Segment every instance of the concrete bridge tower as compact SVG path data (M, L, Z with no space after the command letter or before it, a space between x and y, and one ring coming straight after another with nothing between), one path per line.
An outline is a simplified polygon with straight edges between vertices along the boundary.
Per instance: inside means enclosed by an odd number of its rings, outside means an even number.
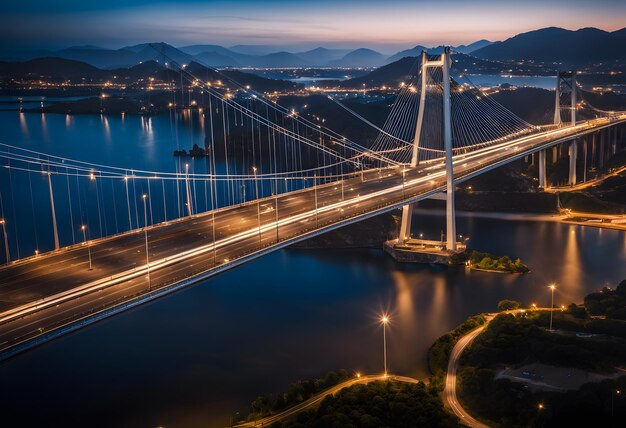
M423 122L426 93L426 70L430 67L442 67L443 103L443 139L445 154L446 176L446 248L452 251L456 250L456 230L454 198L454 176L452 158L452 137L451 114L450 81L451 51L446 47L438 60L429 61L426 52L422 50L421 65L421 88L420 101L411 162L411 167L417 166L419 159L419 144ZM411 218L413 210L413 206L409 204L403 207L399 241L405 241L410 237L411 229Z

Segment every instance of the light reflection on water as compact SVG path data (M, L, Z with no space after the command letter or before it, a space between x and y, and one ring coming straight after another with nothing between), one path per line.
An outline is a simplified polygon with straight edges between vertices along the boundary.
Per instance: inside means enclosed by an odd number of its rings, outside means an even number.
M259 394L280 392L297 379L314 377L342 367L370 373L382 371L382 332L378 318L382 310L390 310L392 319L388 334L390 372L419 377L427 377L426 351L436 338L476 312L494 310L498 301L505 298L548 306L551 296L546 284L556 281L555 303L559 305L581 300L586 293L626 278L626 232L566 225L549 221L508 221L465 214L458 219L458 232L471 237L472 248L521 258L533 271L526 275L516 275L466 272L464 268L447 268L397 264L379 250L282 250L223 274L201 284L50 343L0 365L0 399L6 421L19 416L23 426L84 426L87 419L90 426L224 426L235 411L246 414L248 403ZM193 134L182 118L163 116L148 119L135 117L107 117L107 125L97 117L73 116L70 125L62 115L32 116L0 114L0 140L40 150L47 131L57 154L127 167L172 170L176 164L170 153L179 144L186 148L204 139L197 123ZM442 215L420 215L414 219L415 232L423 232L426 238L438 237L445 221ZM201 168L194 160L189 168ZM147 190L158 193L158 185Z

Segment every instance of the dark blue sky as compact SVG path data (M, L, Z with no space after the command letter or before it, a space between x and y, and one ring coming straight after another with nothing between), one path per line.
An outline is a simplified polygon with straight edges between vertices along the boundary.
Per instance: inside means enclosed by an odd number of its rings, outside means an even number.
M237 44L271 45L288 49L307 48L320 45L343 47L370 47L390 52L420 44L430 45L467 43L480 39L501 40L521 32L548 26L558 26L571 29L592 26L612 31L626 25L626 0L528 0L524 1L490 0L444 0L432 1L410 0L277 0L263 1L241 0L202 1L92 0L16 0L3 2L0 26L0 43L5 46L58 48L73 45L93 44L105 47L116 47L149 41L164 41L177 45L204 43L231 46Z

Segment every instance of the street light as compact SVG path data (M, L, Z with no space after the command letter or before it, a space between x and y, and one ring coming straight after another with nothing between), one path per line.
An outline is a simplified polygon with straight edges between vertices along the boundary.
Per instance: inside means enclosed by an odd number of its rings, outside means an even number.
M386 327L389 321L388 315L384 314L381 319L381 321L383 325L383 344L384 366L384 375L386 378L387 374L387 357L386 336Z
M87 242L86 235L86 226L82 224L81 229L83 234L84 240L84 245L87 245L89 262L89 270L92 270L92 261L90 247L89 243Z
M621 393L621 390L617 389L613 389L615 390L612 390L611 410L611 416L613 419L614 415L614 400L616 395L618 395L618 397Z
M555 284L550 284L549 289L550 287L551 293L551 298L550 317L550 331L553 331L553 312L554 300L554 296Z
M143 193L142 197L144 206L144 233L145 237L146 257L147 270L148 282L148 290L152 289L151 288L150 266L149 263L148 241L147 228L147 208L146 203L147 195Z
M2 225L3 232L4 238L5 251L6 259L6 264L9 264L11 260L10 259L10 253L9 249L8 240L6 229L6 225L5 227L6 222L4 219L0 219L0 225Z
M258 226L259 240L260 244L262 242L261 227L261 226L260 203L258 191L257 170L256 166L252 166L254 178L255 186L255 196L257 203L257 214Z

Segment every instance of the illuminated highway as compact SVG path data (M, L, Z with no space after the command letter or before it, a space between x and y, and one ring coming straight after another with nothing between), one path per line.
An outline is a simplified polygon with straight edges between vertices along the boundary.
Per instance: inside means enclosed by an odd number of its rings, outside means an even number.
M394 167L365 171L345 180L316 186L284 194L152 226L148 231L151 285L149 289L143 230L135 230L118 236L92 241L90 245L94 270L88 270L87 246L77 245L16 262L0 270L0 358L5 358L56 335L183 287L292 243L402 206L442 191L445 187L445 165L440 161L424 162L415 168ZM575 126L555 129L497 144L454 157L455 179L460 182L544 148L567 141L574 136L582 135L626 121L625 115L579 123Z

